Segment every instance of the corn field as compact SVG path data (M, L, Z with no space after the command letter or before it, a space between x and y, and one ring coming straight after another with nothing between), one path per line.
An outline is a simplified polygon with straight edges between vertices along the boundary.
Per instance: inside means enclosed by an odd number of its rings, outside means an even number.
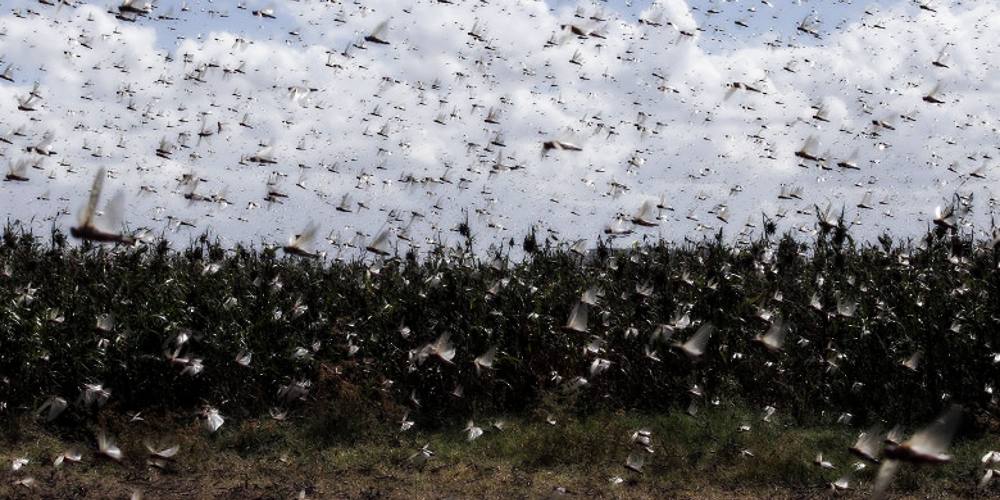
M206 235L175 251L165 242L134 246L76 245L56 230L45 238L8 224L0 245L0 409L9 416L34 412L54 396L69 402L61 422L88 421L102 404L121 411L193 412L210 405L231 419L338 406L389 420L404 413L432 427L483 414L524 413L558 404L580 414L599 409L696 408L733 401L807 421L847 418L858 424L883 419L908 422L926 420L953 403L963 404L979 425L995 421L998 411L994 385L1000 378L1000 277L995 250L961 235L930 235L918 242L855 243L845 231L824 232L810 242L768 234L746 245L729 245L721 237L679 246L661 242L616 250L604 243L584 254L528 236L515 249L526 256L513 262L506 249L481 260L461 249L438 248L424 256L334 261L283 256L276 249L225 248ZM697 357L677 348L703 325L714 326ZM95 385L107 393L106 402L88 396Z

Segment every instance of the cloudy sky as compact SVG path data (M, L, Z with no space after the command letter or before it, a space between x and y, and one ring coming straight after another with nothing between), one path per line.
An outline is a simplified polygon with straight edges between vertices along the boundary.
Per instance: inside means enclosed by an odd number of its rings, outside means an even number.
M784 230L807 234L815 228L815 206L843 209L857 236L869 238L886 231L905 237L923 233L937 207L961 194L974 208L965 222L988 231L992 215L998 141L996 103L1000 102L1000 60L992 42L1000 38L1000 10L993 2L811 2L805 1L619 2L507 0L475 1L257 2L159 1L150 14L119 20L117 2L73 2L75 6L47 6L35 0L6 0L0 13L0 70L13 81L0 79L0 160L29 180L0 182L4 216L44 229L74 225L98 167L108 169L104 200L120 190L125 196L124 224L132 230L144 227L182 242L208 229L228 242L275 243L313 223L319 227L316 249L336 253L329 241L361 240L387 229L426 249L428 238L456 242L455 227L467 217L481 248L522 236L532 227L561 241L594 240L621 216L621 245L644 237L698 240L719 230L734 239L754 235L766 214ZM648 200L656 227L633 226L630 221ZM577 144L583 151L542 151L546 140ZM362 41L385 21L384 44ZM170 155L155 154L162 140L176 147ZM778 194L800 188L800 198L780 199ZM274 18L252 14L272 7ZM288 195L266 201L268 191ZM251 156L275 160L260 165Z

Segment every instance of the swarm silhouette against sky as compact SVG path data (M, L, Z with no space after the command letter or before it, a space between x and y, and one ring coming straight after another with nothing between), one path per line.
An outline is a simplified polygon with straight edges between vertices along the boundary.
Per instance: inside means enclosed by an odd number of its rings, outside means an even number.
M147 14L129 12L114 2L47 2L5 1L0 19L0 150L12 179L0 185L5 217L42 229L73 226L99 167L107 169L103 198L125 192L125 224L181 240L209 229L228 242L282 243L312 222L318 227L316 250L331 251L330 242L366 241L388 228L394 247L427 246L428 237L454 243L465 214L481 248L521 237L532 228L563 241L607 237L608 228L632 232L617 236L622 244L640 238L700 239L720 229L733 239L759 233L764 213L782 230L809 233L816 229L816 206L844 213L856 236L919 235L932 223L935 207L951 204L955 196L973 207L965 221L989 231L998 142L995 103L1000 101L1000 70L993 42L1000 38L1000 9L992 2L912 2L850 3L765 1L619 3L516 1L229 2L161 1ZM645 201L650 204L646 226L632 224Z

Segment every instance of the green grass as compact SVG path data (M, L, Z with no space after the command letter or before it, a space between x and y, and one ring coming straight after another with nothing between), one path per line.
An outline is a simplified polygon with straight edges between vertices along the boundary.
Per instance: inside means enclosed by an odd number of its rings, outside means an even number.
M855 460L846 452L858 430L845 426L801 427L759 420L759 416L735 407L707 408L695 418L679 412L645 414L634 412L598 413L581 418L565 417L552 426L536 417L507 418L504 431L489 429L480 439L468 444L459 427L432 431L416 429L403 433L386 423L334 444L315 439L315 426L305 418L286 422L255 420L228 422L217 434L207 435L191 420L161 417L135 424L112 418L104 422L127 456L120 464L95 457L92 439L66 439L56 430L26 421L18 438L2 442L0 458L7 465L16 457L30 458L30 464L17 473L4 471L0 496L77 495L80 491L95 498L133 488L145 491L149 498L181 498L186 490L203 499L216 495L249 495L289 497L304 489L314 497L365 496L407 497L472 496L498 497L547 495L557 486L588 496L631 497L693 496L698 497L781 497L824 496L828 483L839 478ZM967 497L998 494L998 489L978 491L979 457L988 450L1000 448L999 436L988 435L975 439L961 439L953 446L954 462L941 467L905 468L891 488L896 495ZM640 427L652 430L655 453L649 457L641 475L622 467L630 449L629 434ZM145 441L182 444L173 472L156 471L143 463ZM86 452L84 462L52 469L50 459L70 445ZM412 467L405 459L426 442L436 456L423 468ZM856 474L851 495L865 496L876 471L871 467ZM818 451L835 464L837 470L820 469L811 463ZM38 481L35 489L10 486L13 480L31 475ZM608 479L619 475L625 482L615 486ZM749 432L737 430L742 423L751 425ZM491 418L476 423L487 428Z

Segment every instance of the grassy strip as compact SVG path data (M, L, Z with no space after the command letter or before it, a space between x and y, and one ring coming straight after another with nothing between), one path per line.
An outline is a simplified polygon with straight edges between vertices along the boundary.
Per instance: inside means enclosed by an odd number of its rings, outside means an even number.
M554 426L537 417L509 418L503 431L490 428L490 418L476 423L487 430L481 438L469 444L460 429L400 432L385 425L331 441L318 439L307 417L281 422L270 420L228 421L217 434L207 435L193 420L157 417L138 423L107 415L101 424L114 436L126 457L119 463L97 457L94 441L85 431L62 432L25 421L18 432L1 442L0 498L73 497L101 498L126 497L133 490L143 491L147 498L291 498L303 491L311 498L540 497L559 494L559 487L571 494L589 497L670 498L797 497L827 496L828 483L842 477L855 460L846 451L858 431L849 427L799 427L776 421L767 423L747 411L730 407L707 408L695 418L679 412L654 414L628 413L600 413L581 418L559 415ZM961 439L953 445L954 463L939 467L904 468L892 487L894 494L907 496L964 497L997 495L998 489L976 490L982 472L979 457L988 450L1000 448L998 435ZM652 430L655 453L649 457L641 475L623 468L631 432L642 427ZM166 472L146 465L145 444L180 444L182 450ZM848 497L866 496L876 470L870 466L854 475ZM52 458L72 446L83 452L84 462L52 468ZM410 465L406 458L427 442L436 455L423 468ZM819 451L836 469L823 469L811 464ZM16 473L9 466L16 457L31 460ZM12 483L29 475L36 480L32 489ZM621 485L609 480L621 476Z

